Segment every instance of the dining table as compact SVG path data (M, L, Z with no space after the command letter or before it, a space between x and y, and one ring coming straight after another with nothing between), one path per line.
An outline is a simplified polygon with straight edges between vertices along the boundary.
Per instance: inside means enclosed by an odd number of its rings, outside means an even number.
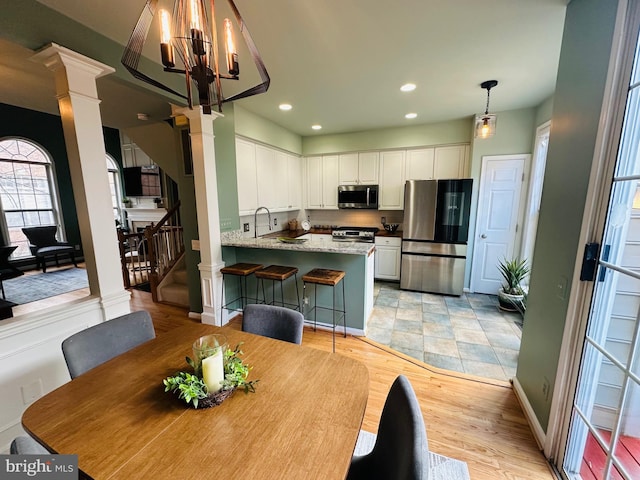
M346 477L366 407L369 387L368 370L363 363L339 354L243 332L228 326L222 328L194 322L167 332L79 376L39 399L27 408L22 417L23 428L52 453L77 454L79 469L86 477L96 479L225 479L238 478L261 479L342 479ZM164 388L163 379L180 371L191 371L185 359L191 355L193 342L202 335L224 333L232 350L239 344L243 354L240 358L251 367L248 380L258 380L255 393L246 393L240 388L218 406L195 409Z

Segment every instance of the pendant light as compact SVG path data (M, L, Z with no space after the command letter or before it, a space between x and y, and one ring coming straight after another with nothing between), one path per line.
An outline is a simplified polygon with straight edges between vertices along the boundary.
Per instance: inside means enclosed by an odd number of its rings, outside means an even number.
M475 138L486 138L495 135L497 119L497 115L489 113L490 89L498 85L498 81L494 80L489 80L481 83L480 87L487 90L487 99L485 113L482 115L476 115L475 126Z

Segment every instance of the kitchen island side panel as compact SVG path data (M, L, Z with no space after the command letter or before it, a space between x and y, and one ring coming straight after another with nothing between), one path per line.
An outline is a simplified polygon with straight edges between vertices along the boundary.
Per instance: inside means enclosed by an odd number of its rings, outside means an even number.
M258 263L266 266L273 265L293 266L298 268L298 286L306 320L313 320L313 316L309 314L309 307L313 306L313 297L314 285L307 285L307 292L303 292L302 276L314 268L332 269L345 271L344 283L346 302L346 324L353 334L363 334L373 303L373 289L366 286L373 284L373 273L372 262L367 262L370 256L366 255L280 250L234 247L222 247L223 259L227 265L233 262ZM332 306L332 287L318 285L317 296L319 306ZM285 302L294 299L296 294L295 285L292 279L287 279L284 283ZM318 310L317 322L331 326L331 312ZM341 307L342 295L342 288L339 284L336 288L337 305ZM265 281L267 300L271 300L271 281ZM279 299L279 282L276 282L276 299ZM249 288L257 288L253 279L249 284ZM309 298L309 304L304 304L303 295ZM232 280L227 280L225 284L231 286Z

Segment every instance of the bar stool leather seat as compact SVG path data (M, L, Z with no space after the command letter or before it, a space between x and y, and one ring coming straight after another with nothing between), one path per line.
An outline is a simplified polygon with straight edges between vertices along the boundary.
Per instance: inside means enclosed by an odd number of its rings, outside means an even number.
M284 307L287 306L294 307L293 309L300 311L300 301L297 277L298 269L297 267L278 265L271 265L255 272L256 279L259 279L262 287L263 301L265 304L276 305L275 294L275 282L280 281L280 293L281 297L280 301L280 305ZM285 302L284 295L283 282L293 276L294 276L296 292L296 303ZM267 302L264 288L264 280L272 280L272 301L269 303Z

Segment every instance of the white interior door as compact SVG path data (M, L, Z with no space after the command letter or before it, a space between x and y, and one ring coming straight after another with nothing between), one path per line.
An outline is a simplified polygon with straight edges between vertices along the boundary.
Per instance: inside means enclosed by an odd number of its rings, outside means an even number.
M502 279L497 263L504 258L510 259L514 255L521 209L525 165L530 155L521 155L483 156L480 180L479 195L473 254L471 290L478 293L496 294L502 283Z

